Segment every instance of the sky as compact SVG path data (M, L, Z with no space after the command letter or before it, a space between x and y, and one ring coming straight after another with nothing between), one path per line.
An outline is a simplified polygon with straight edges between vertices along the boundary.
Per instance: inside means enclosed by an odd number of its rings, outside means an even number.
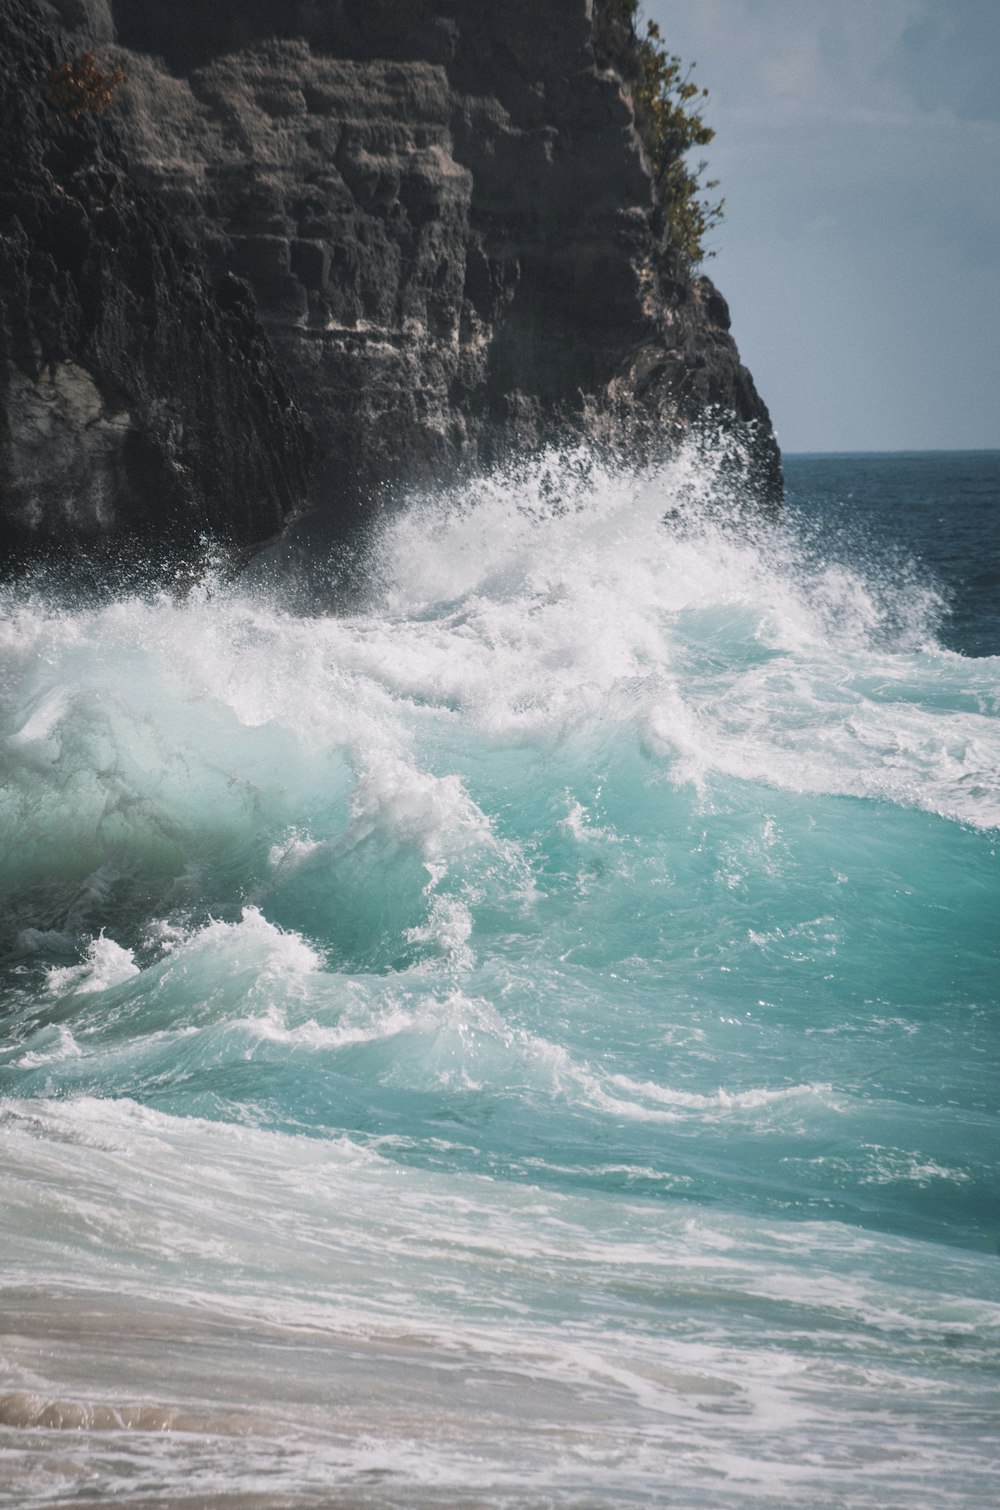
M702 152L725 200L725 219L708 241L717 254L703 266L728 299L739 349L767 403L784 451L905 450L1000 447L1000 0L644 0L644 14L659 22L667 49L697 66L694 77L710 90L703 111L717 138Z

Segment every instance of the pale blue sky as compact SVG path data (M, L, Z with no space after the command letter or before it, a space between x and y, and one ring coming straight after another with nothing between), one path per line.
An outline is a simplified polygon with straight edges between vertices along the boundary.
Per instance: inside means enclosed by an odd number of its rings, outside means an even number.
M726 200L726 218L710 240L718 255L704 266L731 303L735 336L768 405L785 451L1000 447L1000 0L645 0L645 14L659 21L669 50L698 63L696 77L711 90L705 117L718 134L704 154Z

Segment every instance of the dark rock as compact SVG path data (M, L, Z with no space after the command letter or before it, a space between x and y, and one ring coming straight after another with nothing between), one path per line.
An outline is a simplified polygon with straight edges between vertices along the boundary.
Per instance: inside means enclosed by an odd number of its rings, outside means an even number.
M706 279L690 280L664 253L664 223L621 78L594 58L588 0L212 0L60 0L61 26L43 0L0 0L5 29L3 128L16 138L0 173L3 279L5 516L20 537L211 532L250 547L277 531L308 495L326 532L345 536L394 485L440 481L569 434L639 453L668 446L712 415L744 438L741 454L766 506L780 494L780 464L766 412L731 340L727 304ZM99 44L129 73L106 115L69 124L45 98L44 77L51 64ZM310 486L305 410L316 430L321 461Z
M234 281L216 293L204 263L157 197L138 183L134 162L111 111L71 120L46 95L49 69L81 52L79 34L65 35L48 10L27 0L1 0L4 48L0 56L0 123L5 148L0 164L0 523L5 569L33 557L99 548L129 572L162 559L161 545L190 560L206 534L244 550L274 536L306 505L315 449L311 430L256 314L249 288L241 295ZM65 15L79 19L84 7L62 6Z

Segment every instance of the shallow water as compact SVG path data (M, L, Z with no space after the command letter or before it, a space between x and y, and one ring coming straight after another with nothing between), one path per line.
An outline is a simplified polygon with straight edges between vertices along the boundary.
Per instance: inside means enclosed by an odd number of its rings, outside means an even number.
M188 596L67 606L50 593L8 593L2 623L0 746L5 1030L0 1051L4 1232L0 1496L19 1507L79 1503L432 1506L985 1506L993 1503L1000 1452L997 951L1000 663L989 630L937 533L921 553L916 502L893 543L871 502L900 472L844 482L814 461L790 462L790 523L774 531L728 525L711 465L693 455L638 479L575 453L409 508L370 545L364 601L342 616L289 613L277 588L205 584ZM947 512L948 470L935 474L933 508ZM974 474L988 510L990 460Z

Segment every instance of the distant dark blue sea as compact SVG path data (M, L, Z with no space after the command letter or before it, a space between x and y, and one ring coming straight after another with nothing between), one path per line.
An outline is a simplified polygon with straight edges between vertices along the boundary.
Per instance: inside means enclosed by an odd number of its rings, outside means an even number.
M0 1503L24 1510L81 1505L249 1510L308 1507L676 1507L680 1510L987 1510L1000 1478L1000 452L788 457L786 519L767 527L729 495L728 466L701 447L639 475L579 452L554 454L446 495L414 498L355 560L344 612L299 612L270 577L97 602L24 585L0 597L0 1287Z
M790 519L816 539L820 549L846 548L859 562L878 571L915 570L940 593L943 615L937 627L938 642L967 656L1000 655L1000 451L793 455L783 459Z

